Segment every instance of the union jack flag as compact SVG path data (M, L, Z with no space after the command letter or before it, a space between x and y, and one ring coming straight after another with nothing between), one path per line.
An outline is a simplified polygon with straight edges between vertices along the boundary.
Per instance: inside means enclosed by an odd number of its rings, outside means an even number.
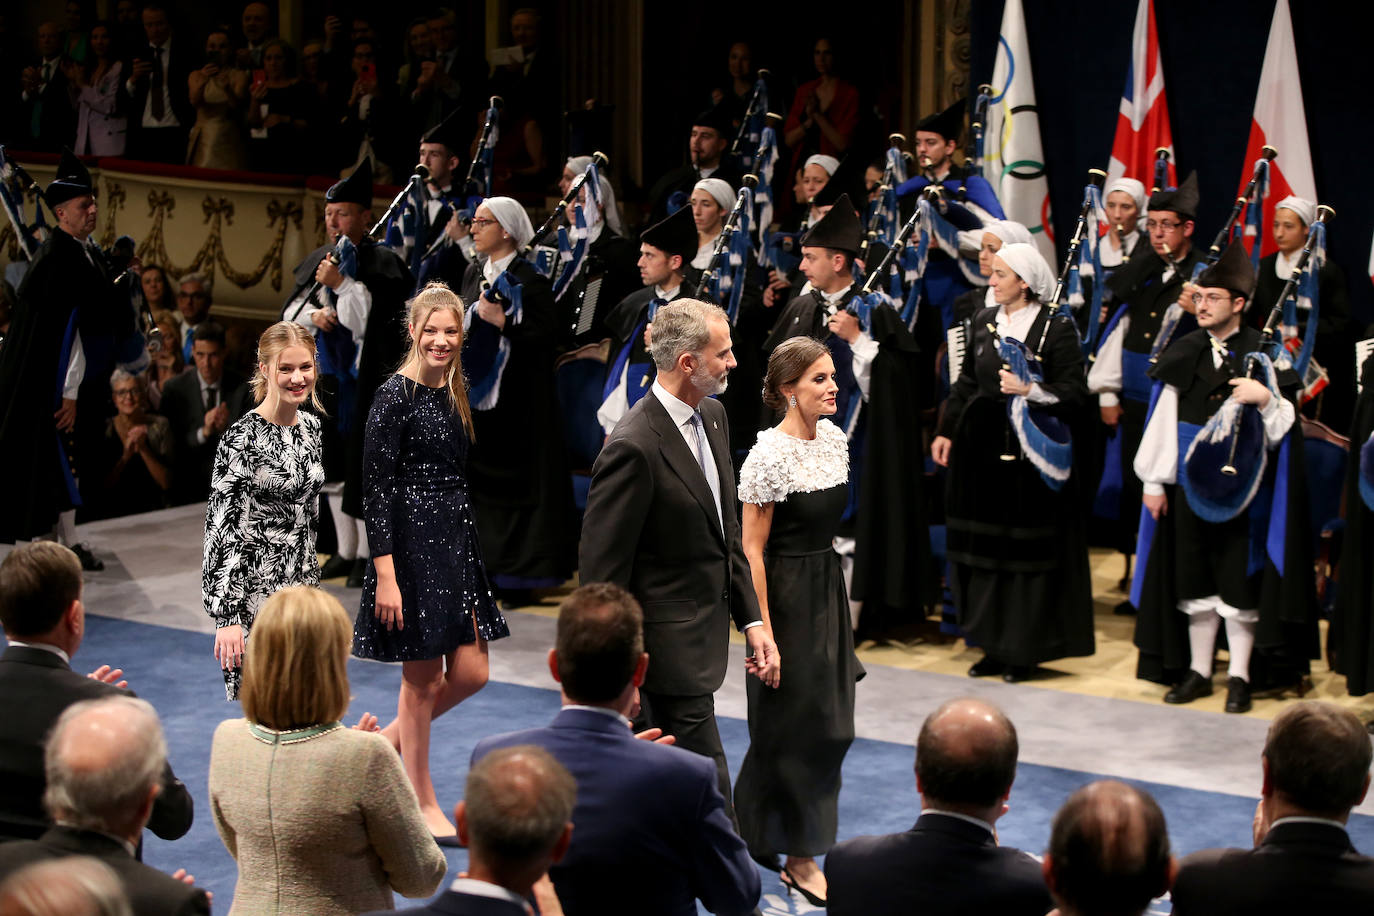
M1133 178L1151 187L1153 182L1157 148L1166 148L1169 153L1169 172L1166 187L1175 187L1174 159L1161 58L1152 0L1140 0L1133 31L1132 52L1119 112L1108 172L1108 182L1122 177Z

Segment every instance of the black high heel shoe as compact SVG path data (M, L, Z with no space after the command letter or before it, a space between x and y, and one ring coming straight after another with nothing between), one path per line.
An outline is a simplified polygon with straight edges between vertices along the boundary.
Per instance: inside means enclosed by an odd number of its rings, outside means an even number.
M827 903L826 899L818 896L800 884L784 864L780 869L780 881L790 896L793 890L799 892L812 906L825 907Z

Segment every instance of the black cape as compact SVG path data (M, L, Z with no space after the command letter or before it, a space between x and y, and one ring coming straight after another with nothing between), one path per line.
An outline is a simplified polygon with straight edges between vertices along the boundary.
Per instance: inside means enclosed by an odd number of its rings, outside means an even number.
M1374 430L1374 355L1361 366L1363 389L1354 407L1354 417L1350 432L1350 451L1345 478L1346 524L1341 554L1347 561L1340 564L1340 580L1336 611L1333 615L1329 655L1333 669L1346 675L1348 693L1359 697L1374 689L1374 564L1367 562L1374 547L1374 513L1364 503L1359 492L1360 452Z

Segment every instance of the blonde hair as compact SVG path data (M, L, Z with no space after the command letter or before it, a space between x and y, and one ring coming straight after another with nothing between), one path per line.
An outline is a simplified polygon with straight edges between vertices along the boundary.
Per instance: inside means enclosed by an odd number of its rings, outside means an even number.
M263 603L247 641L240 694L244 716L250 721L275 730L297 729L339 720L348 707L350 691L346 667L352 639L352 622L338 600L324 591L310 586L292 586L277 591Z
M263 372L262 366L274 367L282 351L293 346L303 347L309 351L312 359L317 359L315 339L312 333L294 322L279 321L265 330L258 341L256 365L251 383L251 390L256 404L262 404L270 388L268 377ZM317 387L311 387L311 405L323 414L323 406L319 398ZM318 364L315 372L318 379Z
M435 311L442 309L452 312L459 326L458 350L446 371L444 381L451 409L458 414L470 441L475 438L472 416L467 391L467 382L461 367L462 328L465 306L460 297L441 281L430 281L408 304L408 323L411 340L409 351L397 370L398 374L409 368L418 367L422 361L419 340L424 325Z

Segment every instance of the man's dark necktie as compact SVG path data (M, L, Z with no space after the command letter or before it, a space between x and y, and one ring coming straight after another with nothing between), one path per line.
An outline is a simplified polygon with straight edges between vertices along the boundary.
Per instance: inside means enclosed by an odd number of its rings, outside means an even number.
M165 115L165 104L164 97L165 77L162 62L162 56L164 49L159 47L152 47L153 55L154 55L150 89L152 116L157 120L162 120Z

